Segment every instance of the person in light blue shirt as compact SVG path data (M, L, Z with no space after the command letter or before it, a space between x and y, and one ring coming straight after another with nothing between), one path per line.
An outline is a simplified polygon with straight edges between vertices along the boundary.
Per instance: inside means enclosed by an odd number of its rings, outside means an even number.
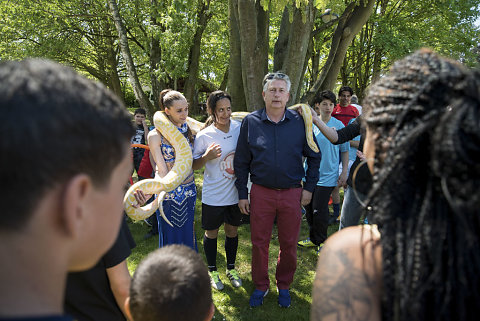
M360 141L360 135L357 136L349 141L349 152L348 173L350 172L350 169L352 165L356 158L357 151ZM343 166L340 162L339 171L339 176L343 170ZM352 124L355 120L356 118L350 120L348 124ZM332 127L334 126L330 126L328 127Z
M343 186L346 182L348 176L349 146L348 142L338 145L333 145L320 131L315 125L314 127L314 133L320 149L322 157L319 170L319 179L314 190L311 203L305 207L306 211L306 215L310 231L308 239L299 241L298 245L302 247L316 247L319 251L327 237L327 233L329 217L329 211L328 204L331 193L336 186ZM315 111L319 114L321 119L328 127L332 127L338 130L344 127L343 123L335 118L331 117L331 114L336 102L336 98L334 93L330 91L323 91L315 98L314 105ZM340 157L343 169L339 175L339 167Z

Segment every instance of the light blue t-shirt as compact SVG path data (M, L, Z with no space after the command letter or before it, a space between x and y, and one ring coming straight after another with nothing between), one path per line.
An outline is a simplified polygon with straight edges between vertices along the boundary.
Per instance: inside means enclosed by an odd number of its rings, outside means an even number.
M322 134L318 128L314 124L313 128L314 134L317 140L321 153L322 157L319 170L319 180L316 185L327 187L337 186L340 157L340 152L345 152L349 150L349 144L348 142L338 145L333 144ZM333 117L325 124L329 127L333 127L338 130L345 127L342 122Z
M349 160L351 161L355 161L356 157L357 148L350 146L349 151ZM360 135L359 135L352 139L354 141L360 141ZM356 118L354 118L350 120L348 124L349 125L353 122L354 122Z

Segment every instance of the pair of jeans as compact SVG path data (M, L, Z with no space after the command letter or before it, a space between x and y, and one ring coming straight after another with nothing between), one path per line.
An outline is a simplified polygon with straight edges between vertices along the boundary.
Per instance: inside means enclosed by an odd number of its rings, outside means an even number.
M340 230L347 227L352 226L358 225L360 219L363 212L363 205L358 201L365 202L367 196L362 193L357 191L355 192L351 186L347 186L349 187L345 191L344 196L343 203L341 211L341 215L339 229Z

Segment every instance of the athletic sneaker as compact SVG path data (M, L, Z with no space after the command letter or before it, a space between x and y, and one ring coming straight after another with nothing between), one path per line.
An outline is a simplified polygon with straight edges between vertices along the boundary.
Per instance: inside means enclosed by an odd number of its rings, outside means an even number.
M269 293L268 288L266 291L262 291L257 289L255 289L251 296L249 301L250 307L256 307L262 305L264 297Z
M218 271L213 271L209 272L210 276L211 284L214 289L219 290L219 291L224 289L224 285L221 280L220 280Z
M238 288L242 286L242 281L238 273L235 269L229 269L231 270L227 270L226 274L229 279L233 287Z
M278 290L279 294L278 299L278 303L280 307L286 308L290 307L291 303L291 298L288 289L280 289Z
M336 216L332 214L329 215L328 225L331 225L336 223L337 221L338 220L339 220L340 215Z
M324 245L324 243L321 243L317 248L317 253L318 255L321 251Z
M310 239L311 238L306 238L308 239L302 240L297 243L299 247L314 247L318 246L314 244Z

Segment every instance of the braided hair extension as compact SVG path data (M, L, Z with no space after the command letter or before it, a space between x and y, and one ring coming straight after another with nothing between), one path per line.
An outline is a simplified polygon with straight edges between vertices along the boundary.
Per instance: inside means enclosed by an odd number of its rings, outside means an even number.
M159 96L159 106L162 111L163 111L167 108L171 107L174 101L179 100L186 100L186 98L180 92L170 89L166 89L162 90ZM194 136L190 128L187 123L187 134L188 140L192 145L194 141Z
M377 223L382 234L383 282L382 314L385 320L443 320L476 318L480 310L480 213L480 165L478 161L480 154L480 74L466 69L457 63L440 57L428 50L423 49L395 63L388 75L372 86L364 102L366 121L369 131L378 135L375 144L375 163L374 184L367 203L372 210L372 220Z

